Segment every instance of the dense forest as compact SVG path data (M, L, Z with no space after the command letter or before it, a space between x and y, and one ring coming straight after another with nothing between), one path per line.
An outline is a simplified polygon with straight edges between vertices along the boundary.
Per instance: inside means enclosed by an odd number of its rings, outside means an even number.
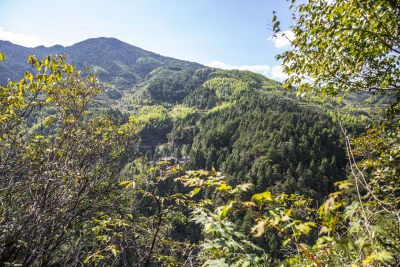
M83 265L120 266L393 266L400 264L399 153L399 9L397 2L384 1L322 0L291 6L298 17L292 30L295 35L291 50L277 56L282 62L289 79L280 83L249 71L221 70L158 55L111 38L94 38L66 47L60 46L27 48L0 40L0 264L7 266L79 266ZM275 34L281 34L278 18L274 15L273 28Z

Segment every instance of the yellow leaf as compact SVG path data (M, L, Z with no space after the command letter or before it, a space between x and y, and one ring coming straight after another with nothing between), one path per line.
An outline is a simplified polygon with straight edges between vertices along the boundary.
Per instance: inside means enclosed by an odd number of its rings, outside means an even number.
M290 209L285 212L285 216L290 216L292 212L292 209Z
M367 265L373 261L368 257L362 261L363 266L364 265Z
M202 188L198 187L196 188L192 191L190 195L192 196L192 197L198 193L201 189Z
M220 191L224 190L224 191L228 190L232 188L231 186L227 186L226 184L221 184L217 189Z
M133 181L127 185L126 188L126 189L130 187L131 185L134 189L135 185L135 181L134 183Z
M259 206L262 202L263 203L267 201L270 202L274 202L274 199L271 193L271 192L268 191L263 193L253 195L253 196L251 200L254 200Z
M132 186L133 187L135 187L135 182L133 181L123 181L118 185L123 185L127 184L125 188L127 189L128 188Z

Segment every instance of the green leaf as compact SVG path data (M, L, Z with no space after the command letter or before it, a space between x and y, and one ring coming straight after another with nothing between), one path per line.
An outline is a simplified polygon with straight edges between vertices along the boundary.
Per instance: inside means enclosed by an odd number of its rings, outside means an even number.
M112 248L111 251L115 258L117 255L117 253L116 249Z
M374 262L378 261L384 263L392 263L394 262L394 258L392 253L389 252L384 250L377 253L372 254L366 257L362 262L363 265L367 265Z
M221 219L226 217L226 213L232 208L234 201L230 201L229 205L224 205L220 207L217 209L218 211L219 218Z
M317 225L315 223L311 222L304 222L306 223L302 223L295 226L295 228L301 232L301 233L308 234L311 229L311 227L316 227Z
M278 26L279 28L280 22L278 21L274 23L273 27L273 31L278 31L279 30Z
M360 206L360 205L358 201L354 201L353 203L345 208L345 214L344 218L345 220L349 218L353 217L353 216L356 212Z
M375 256L375 260L377 261L384 262L393 262L394 260L393 253L389 252L385 250L383 251L378 252Z
M263 193L253 195L253 196L251 200L253 200L259 205L267 201L269 202L273 202L275 201L272 195L272 194L268 191Z
M91 256L87 257L84 261L84 263L88 263L89 261L93 256L92 254Z
M200 192L201 188L202 187L196 187L193 191L192 189L191 196L192 197Z

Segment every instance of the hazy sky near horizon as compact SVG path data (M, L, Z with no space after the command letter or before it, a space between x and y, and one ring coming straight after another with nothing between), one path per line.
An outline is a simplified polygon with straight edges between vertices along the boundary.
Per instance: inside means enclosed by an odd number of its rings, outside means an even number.
M33 47L40 45L50 46L56 44L67 46L94 37L114 37L128 43L163 55L196 62L207 65L222 68L248 69L278 80L283 80L279 65L274 56L288 48L288 42L283 39L272 39L271 21L275 10L284 27L288 28L291 16L288 8L289 4L283 0L175 0L70 0L66 1L56 0L0 0L0 40L7 40L24 46Z

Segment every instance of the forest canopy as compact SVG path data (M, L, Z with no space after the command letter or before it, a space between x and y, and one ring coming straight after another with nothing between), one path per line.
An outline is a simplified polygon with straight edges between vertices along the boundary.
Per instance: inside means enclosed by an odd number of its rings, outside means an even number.
M314 91L322 95L335 96L344 96L350 92L363 91L371 93L380 93L387 94L400 92L400 30L399 19L400 7L398 1L374 0L357 1L353 0L338 0L334 1L312 0L307 3L292 6L296 24L291 29L295 37L291 42L292 49L276 57L283 60L284 72L290 75L284 86L294 87L300 92ZM273 26L277 34L280 30L278 20Z
M289 77L282 86L298 91L299 100L293 93L282 90L280 83L247 71L225 71L163 57L132 47L115 39L101 38L80 43L78 48L70 46L68 51L78 54L80 59L96 59L94 69L99 71L98 77L82 66L85 61L77 63L81 70L67 62L67 56L28 57L32 69L17 80L0 87L0 264L13 266L46 265L78 266L86 264L120 266L374 266L398 265L400 261L400 111L399 48L400 6L397 1L311 0L301 4L291 1L294 19L292 47L277 57L283 61L284 70ZM120 48L106 52L120 58L96 57L97 45ZM279 17L273 17L275 34L281 34ZM371 114L379 108L382 115L377 119ZM7 56L0 52L0 65ZM124 50L134 56L125 57Z

